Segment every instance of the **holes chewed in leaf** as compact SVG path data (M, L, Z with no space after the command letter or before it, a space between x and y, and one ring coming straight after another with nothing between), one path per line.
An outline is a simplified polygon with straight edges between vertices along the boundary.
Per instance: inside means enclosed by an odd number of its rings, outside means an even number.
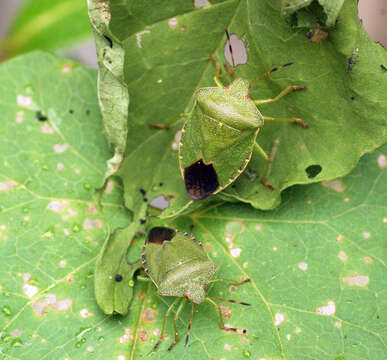
M174 229L172 229L164 227L154 227L149 231L147 239L147 243L153 243L160 244L160 245L165 241L169 241L175 236L176 232Z
M305 169L306 175L307 173L308 178L313 178L317 176L322 170L322 167L319 165L310 165Z
M187 168L184 169L184 179L188 196L189 196L194 200L200 200L205 198L215 192L219 186L217 175L214 169L212 163L208 165L204 164L202 160L199 160Z

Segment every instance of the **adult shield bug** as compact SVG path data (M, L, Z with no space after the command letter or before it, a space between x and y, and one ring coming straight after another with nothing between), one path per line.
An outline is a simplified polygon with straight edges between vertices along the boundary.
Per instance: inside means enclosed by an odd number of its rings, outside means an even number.
M221 74L221 65L210 55L210 59L216 65L216 73L213 79L217 87L207 87L198 89L195 93L194 107L181 131L181 138L179 144L179 167L186 186L187 193L193 200L201 200L212 194L218 193L234 182L246 168L254 150L266 160L261 181L267 188L274 189L266 180L268 174L270 158L256 141L257 136L265 121L276 121L297 123L305 128L309 126L298 118L276 118L262 115L258 109L257 105L275 102L292 91L303 90L307 86L289 86L284 89L274 98L261 100L252 100L248 92L251 86L266 76L293 63L289 63L276 67L265 73L249 84L247 80L236 77L236 68L229 35L226 29L227 40L232 61L232 69L228 69L227 73ZM224 86L219 78L232 75L234 80L230 85ZM168 128L172 122L165 125L153 125L157 128Z
M216 271L217 265L210 260L203 248L201 242L189 234L171 228L161 227L154 227L149 232L142 251L142 262L145 272L151 279L158 289L158 293L163 296L175 296L176 298L169 307L164 317L160 337L153 350L156 350L164 337L166 320L177 304L178 306L173 320L175 337L173 343L169 346L168 352L176 345L179 340L177 325L177 321L187 299L191 302L191 313L186 336L185 345L187 345L192 322L194 308L194 304L199 304L207 301L215 307L219 318L219 325L222 330L235 332L245 334L247 330L227 327L224 326L220 307L214 300L229 302L249 306L250 304L233 300L214 298L206 295L205 290L207 285L212 282L221 281L231 282L234 285L239 285L251 281L248 279L238 282L222 279L211 280Z

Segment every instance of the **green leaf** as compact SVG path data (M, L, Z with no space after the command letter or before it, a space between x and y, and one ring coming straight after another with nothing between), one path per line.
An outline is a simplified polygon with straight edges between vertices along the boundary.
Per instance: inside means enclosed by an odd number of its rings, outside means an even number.
M90 25L87 16L87 6L85 1L73 0L31 0L25 2L16 17L11 27L8 37L4 40L3 49L7 57L36 49L58 49L91 36Z
M109 180L102 202L104 213L100 212L92 197L92 188L101 186L109 153L102 131L103 125L97 108L96 73L69 61L38 52L0 64L0 109L3 116L0 185L0 249L2 257L0 264L0 354L6 359L83 359L90 354L96 359L125 359L145 357L155 343L167 305L172 299L159 297L153 284L135 283L134 301L127 317L103 315L96 302L93 289L93 268L100 248L112 229L127 226L130 217L121 204L121 187L114 179ZM166 350L173 336L171 318L166 329L169 335L153 358L227 358L304 359L381 359L385 352L383 329L385 301L382 295L386 275L382 255L387 214L385 210L386 156L386 148L364 156L355 171L344 179L301 187L293 187L285 192L283 204L273 212L262 212L242 204L219 204L175 221L175 227L188 231L194 223L194 232L218 266L217 276L236 280L247 275L253 281L236 289L219 283L208 289L210 295L250 302L252 307L241 307L236 304L225 304L226 324L248 328L247 336L223 332L218 328L216 315L212 308L203 304L196 307L189 348L179 343L169 355ZM178 324L182 336L187 326L189 312L188 306ZM128 262L136 258L129 254Z
M346 1L341 9L339 22L328 31L328 36L323 42L311 42L307 37L309 29L294 28L282 18L279 10L266 2L222 1L197 9L192 1L157 3L147 1L139 3L128 1L112 4L109 28L114 37L120 41L124 50L124 78L131 98L128 120L128 132L125 160L120 170L125 188L125 199L128 209L135 210L139 188L153 189L147 200L158 196L171 197L169 206L161 215L167 217L193 210L178 169L177 154L177 134L183 123L183 118L167 131L148 128L150 124L165 123L192 109L194 93L200 87L213 86L214 67L207 57L212 53L220 63L226 62L223 54L226 49L225 28L242 40L247 54L247 64L237 65L237 75L251 81L272 68L291 61L295 64L272 74L251 88L252 99L272 98L288 85L307 85L307 90L292 93L274 103L260 106L262 115L280 117L299 117L309 124L308 130L289 123L267 123L256 139L265 151L274 155L267 181L274 186L275 191L271 191L260 184L259 180L263 172L264 162L255 152L247 169L234 185L210 200L244 201L259 209L272 209L280 203L281 192L294 184L304 184L341 177L353 169L361 156L386 142L386 114L387 107L385 74L379 65L387 62L386 52L381 46L372 42L362 27L358 18L356 1ZM333 2L326 2L323 6L333 8ZM159 188L160 182L167 187ZM349 58L353 59L348 67Z

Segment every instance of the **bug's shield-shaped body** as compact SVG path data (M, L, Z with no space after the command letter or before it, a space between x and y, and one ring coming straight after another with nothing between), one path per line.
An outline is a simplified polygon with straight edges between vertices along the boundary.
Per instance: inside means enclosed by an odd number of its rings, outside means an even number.
M216 264L209 259L203 248L201 243L190 235L174 229L159 227L154 227L149 233L143 249L142 257L143 267L158 289L159 294L165 296L176 296L181 297L186 296L192 301L196 303L200 303L204 301L205 295L204 287L212 277L216 270Z
M192 116L183 126L179 150L179 167L185 182L188 195L195 200L200 200L211 194L215 194L229 185L243 172L251 157L255 140L258 133L263 124L262 116L248 95L248 81L238 78L231 84L229 88L211 87L199 89L196 94L196 101Z

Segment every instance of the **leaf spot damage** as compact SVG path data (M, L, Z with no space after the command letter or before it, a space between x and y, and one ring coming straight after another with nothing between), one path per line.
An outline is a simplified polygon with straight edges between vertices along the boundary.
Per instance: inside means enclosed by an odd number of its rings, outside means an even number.
M32 98L30 96L18 95L17 98L17 104L22 107L26 108L30 108L32 105Z
M342 280L350 286L355 286L364 287L368 285L369 281L369 277L364 275L359 275L356 273L352 276L348 277L344 277Z
M363 238L366 239L370 238L371 236L370 232L363 232Z
M340 179L334 179L336 180L328 181L322 181L322 185L327 188L331 189L337 192L342 192L344 191L344 187Z
M168 20L168 26L172 29L176 28L178 24L178 21L176 17L174 17Z
M232 311L228 306L220 305L220 309L223 317L224 319L229 320L232 314Z
M138 48L142 48L142 36L146 34L150 34L150 30L143 30L136 34L136 36L137 44Z
M248 63L247 62L247 54L245 46L243 41L239 39L237 35L233 34L230 37L231 47L232 45L234 59L235 61L235 65L244 64ZM224 56L229 64L232 66L232 60L228 43L226 42L224 49Z
M327 304L328 305L322 306L316 309L316 313L321 315L330 316L335 314L336 308L335 303L332 301L328 301Z
M63 268L66 267L67 263L67 261L65 260L61 260L59 263L59 267Z
M57 166L57 170L61 171L62 170L64 169L64 164L62 163L58 163Z
M302 262L298 264L298 266L302 271L306 271L308 267L308 264L304 262Z
M41 126L40 130L42 133L47 134L52 134L54 133L54 129L47 123L45 123Z
M144 311L142 315L142 318L143 322L148 323L153 323L155 320L155 316L157 312L157 310L150 308L145 308Z
M86 230L90 230L100 228L102 228L102 223L100 219L91 219L87 218L84 220L83 227Z
M380 154L382 155L379 155L377 161L379 168L384 169L387 165L387 159L385 155L384 154Z
M195 8L199 8L204 7L211 6L211 5L208 0L195 0L194 3Z
M65 64L61 67L61 71L63 74L67 74L71 73L72 69L72 65L70 64Z
M173 150L177 151L178 150L179 142L180 144L181 134L182 134L181 130L178 130L175 135L174 140L171 146Z
M27 297L31 298L39 292L39 291L38 287L27 283L23 285L23 291Z
M124 335L120 337L119 341L122 345L123 344L127 343L133 339L133 333L132 329L126 327Z
M69 202L64 200L62 201L54 201L50 202L47 206L48 209L58 213L63 211L69 206Z
M42 317L44 316L48 307L52 308L53 310L62 311L68 310L71 307L72 303L72 299L70 298L66 298L62 300L58 301L57 302L56 295L52 294L48 294L46 297L45 301L41 302L35 302L31 303L31 306L34 312L37 316Z
M80 315L82 318L86 318L94 315L92 314L94 313L89 312L87 309L84 309L80 310Z
M16 123L20 123L18 124L22 123L24 116L24 111L18 111L16 114Z
M145 342L149 340L147 339L149 338L146 330L145 329L141 329L139 335L139 339L141 342Z
M234 248L230 250L231 255L235 258L240 256L242 250L240 249L242 248Z
M66 151L68 147L68 144L55 144L53 147L54 151L57 153L62 153Z
M115 187L115 185L114 181L110 180L107 183L105 191L107 192L105 193L111 194Z
M274 317L274 325L277 326L281 325L285 320L285 315L281 313L276 313Z
M17 187L18 185L17 183L11 180L12 181L0 182L0 191L7 191L12 190L12 189Z
M339 234L341 235L338 235L337 239L336 237L336 241L340 243L343 242L344 238L343 235Z
M338 257L341 261L345 261L349 258L348 257L344 251L339 251Z
M230 344L225 344L224 347L225 350L230 351L232 347Z

